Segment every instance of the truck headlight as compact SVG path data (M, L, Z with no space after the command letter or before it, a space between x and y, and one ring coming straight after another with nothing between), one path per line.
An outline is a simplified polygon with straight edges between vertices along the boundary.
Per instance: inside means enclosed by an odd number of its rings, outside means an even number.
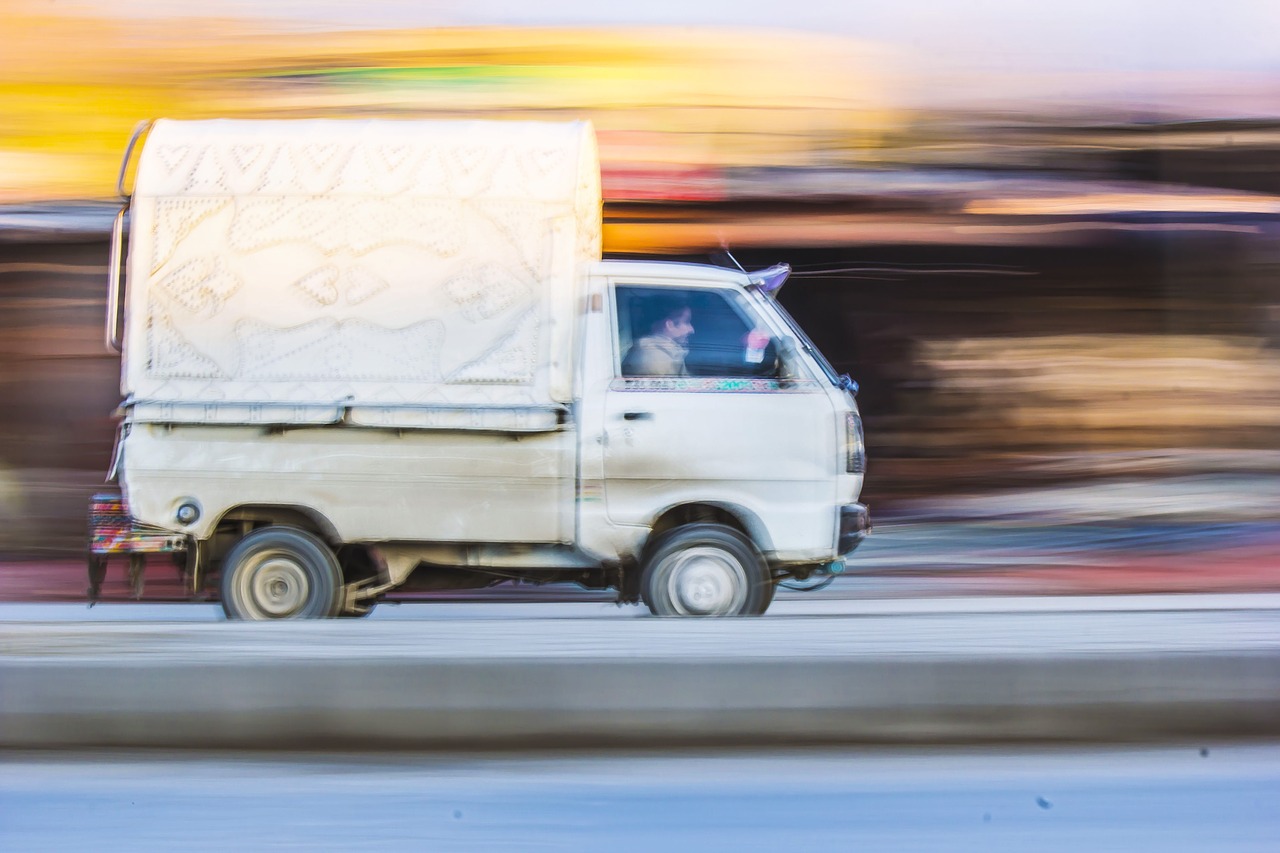
M845 440L846 456L846 473L862 474L865 472L866 458L863 429L860 416L855 412L846 413L846 436Z

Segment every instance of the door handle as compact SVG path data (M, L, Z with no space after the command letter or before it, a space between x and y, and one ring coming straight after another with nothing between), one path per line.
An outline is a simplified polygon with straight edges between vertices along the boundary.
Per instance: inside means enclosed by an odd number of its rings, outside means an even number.
M632 421L641 420L649 420L653 419L653 414L649 412L629 411L631 412L624 412L622 416L624 420Z

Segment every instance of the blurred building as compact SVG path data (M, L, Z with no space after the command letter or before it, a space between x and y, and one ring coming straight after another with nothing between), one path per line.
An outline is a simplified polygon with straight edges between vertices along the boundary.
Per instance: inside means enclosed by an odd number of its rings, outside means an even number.
M606 252L699 259L727 246L748 266L789 260L798 270L781 297L840 368L860 379L872 459L866 495L885 510L914 497L1113 476L1276 474L1280 416L1280 85L1265 78L1206 80L1167 75L1147 89L1161 95L1136 104L1123 96L1130 79L936 79L884 46L833 36L705 29L469 29L311 33L263 31L240 21L120 22L23 2L7 14L0 49L0 294L4 304L0 386L10 403L0 424L0 507L9 521L6 548L74 547L85 497L109 462L118 364L100 348L107 229L121 152L136 122L153 117L423 116L590 117L597 126L605 175ZM1045 97L1071 83L1072 97Z

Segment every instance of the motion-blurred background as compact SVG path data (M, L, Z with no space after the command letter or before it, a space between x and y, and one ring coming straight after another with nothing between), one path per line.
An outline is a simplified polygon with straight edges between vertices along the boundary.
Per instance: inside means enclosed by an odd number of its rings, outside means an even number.
M109 229L120 159L134 125L145 118L357 116L590 118L597 128L605 177L605 252L700 260L726 246L749 268L787 260L797 271L781 298L839 368L859 380L871 461L864 496L880 519L1156 525L1159 531L1280 540L1280 120L1280 5L1268 0L1071 2L904 0L894 4L805 0L784 4L651 0L637 10L601 9L591 2L244 0L188 4L179 0L5 0L0 48L0 556L69 557L84 551L85 504L109 465L120 366L101 344Z

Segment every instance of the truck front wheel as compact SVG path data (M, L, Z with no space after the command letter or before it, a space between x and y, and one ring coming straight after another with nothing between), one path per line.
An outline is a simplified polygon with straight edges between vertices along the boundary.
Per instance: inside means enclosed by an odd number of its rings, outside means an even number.
M717 524L689 524L664 533L654 543L645 562L641 583L642 598L655 616L737 616L762 614L772 601L772 580L766 564L748 539L732 528Z
M342 583L339 564L332 550L319 538L304 530L281 526L260 528L248 534L231 549L223 563L220 589L223 608L229 619L260 620L324 618L336 615L341 603Z

